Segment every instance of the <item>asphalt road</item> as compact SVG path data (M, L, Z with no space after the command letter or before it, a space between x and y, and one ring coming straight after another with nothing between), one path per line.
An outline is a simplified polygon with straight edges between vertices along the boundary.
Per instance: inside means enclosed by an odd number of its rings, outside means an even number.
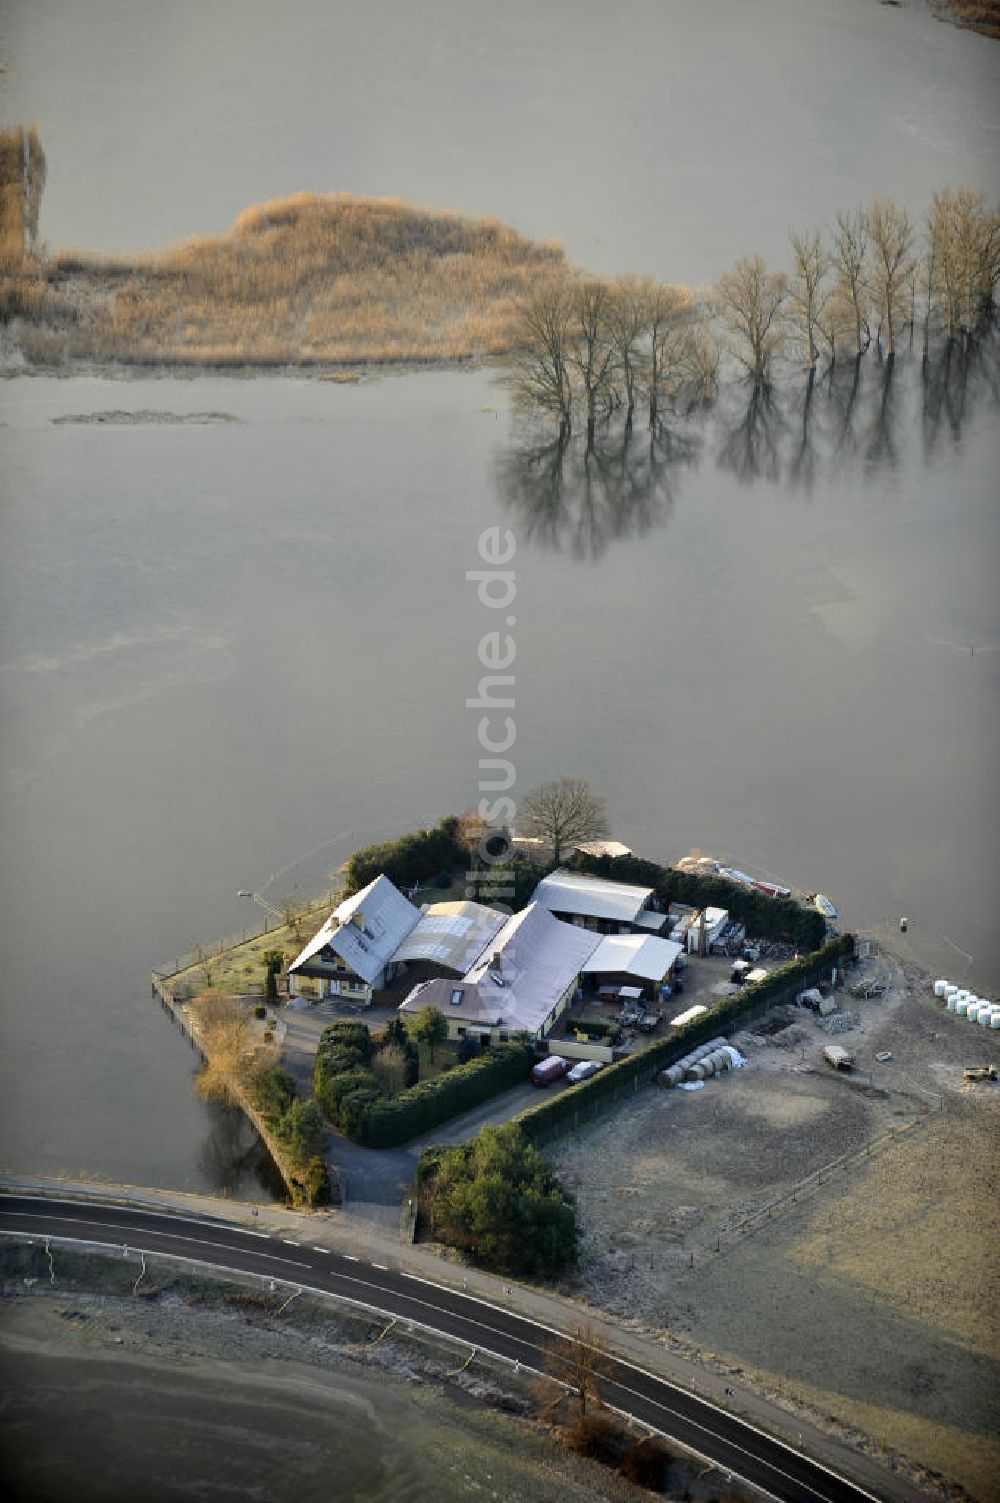
M0 1197L0 1231L18 1236L73 1240L189 1259L219 1268L259 1275L355 1302L446 1335L469 1346L539 1370L545 1367L553 1332L506 1309L385 1266L290 1239L283 1239L211 1221L79 1201L7 1195ZM625 1361L611 1357L608 1378L601 1385L605 1402L694 1450L787 1503L877 1503L875 1496L696 1395Z

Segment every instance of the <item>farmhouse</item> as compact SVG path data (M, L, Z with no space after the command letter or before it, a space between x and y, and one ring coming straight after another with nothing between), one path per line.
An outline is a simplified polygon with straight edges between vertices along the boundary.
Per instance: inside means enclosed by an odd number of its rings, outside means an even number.
M342 901L289 967L289 993L297 995L301 978L314 979L319 997L341 996L370 1005L373 991L386 985L397 972L396 950L421 921L421 913L382 873L358 893Z
M534 891L533 900L564 921L601 933L622 934L637 932L659 935L666 921L666 915L658 910L655 889L617 882L560 868L540 882Z
M595 935L560 921L534 900L527 908L509 918L460 981L452 982L441 978L418 985L403 1002L399 1011L411 1014L429 1006L439 1007L448 1021L451 1039L470 1034L502 1043L512 1033L527 1033L537 1038L546 1037L575 994L584 965L601 941Z

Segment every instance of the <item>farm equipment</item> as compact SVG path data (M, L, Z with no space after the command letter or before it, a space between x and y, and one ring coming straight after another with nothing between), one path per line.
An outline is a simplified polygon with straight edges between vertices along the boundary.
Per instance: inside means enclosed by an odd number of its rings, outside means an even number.
M996 1081L998 1077L998 1066L992 1064L975 1067L966 1067L963 1071L964 1082Z

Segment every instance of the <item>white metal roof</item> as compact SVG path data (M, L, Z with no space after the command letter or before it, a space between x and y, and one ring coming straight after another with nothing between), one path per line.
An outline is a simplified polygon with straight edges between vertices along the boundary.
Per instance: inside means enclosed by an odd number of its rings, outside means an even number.
M675 942L641 934L604 936L582 969L586 974L625 973L655 981L662 981L684 948Z
M422 915L416 925L405 938L392 957L394 961L431 961L462 974L470 967L505 923L506 915L499 910L471 901L454 901L432 904Z
M327 946L367 982L371 983L421 918L420 910L406 898L384 874L380 874L366 887L340 904L288 968L294 972L313 959Z
M584 917L631 922L636 921L637 916L653 895L654 890L649 887L642 887L573 872L560 868L538 884L533 895L533 900L552 912L570 913Z
M558 920L534 900L526 909L510 917L463 979L478 986L479 1000L487 1011L498 1010L506 1028L537 1033L569 987L573 984L601 940L593 933Z

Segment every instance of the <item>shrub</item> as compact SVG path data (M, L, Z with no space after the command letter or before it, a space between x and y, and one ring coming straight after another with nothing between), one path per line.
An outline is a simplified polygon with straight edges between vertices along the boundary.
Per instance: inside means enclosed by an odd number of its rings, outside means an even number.
M622 1475L632 1483L653 1491L662 1491L665 1485L666 1472L672 1460L671 1454L664 1442L657 1436L653 1435L637 1440L627 1448L621 1458L619 1469Z
M296 1087L294 1079L289 1072L277 1067L271 1067L260 1072L250 1083L249 1091L251 1102L266 1120L274 1121L283 1116L296 1097Z
M295 1098L274 1125L275 1135L286 1149L294 1163L299 1166L307 1164L314 1158L323 1154L328 1138L328 1131L321 1112L314 1100L305 1101Z
M628 1450L628 1434L621 1420L606 1411L592 1410L581 1414L577 1420L562 1433L566 1446L577 1454L599 1461L610 1466L618 1466Z

